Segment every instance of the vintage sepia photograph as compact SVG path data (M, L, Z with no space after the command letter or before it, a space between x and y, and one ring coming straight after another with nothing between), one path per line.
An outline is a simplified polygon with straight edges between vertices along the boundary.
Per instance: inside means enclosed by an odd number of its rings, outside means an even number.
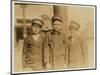
M94 5L69 4L65 3L66 4L58 3L45 3L41 2L25 1L12 1L11 10L12 8L12 14L11 12L12 18L11 32L12 34L12 43L11 58L12 58L11 62L12 74L31 73L48 72L63 71L82 70L95 69L96 67L96 46L95 48L96 42L96 15L96 6Z

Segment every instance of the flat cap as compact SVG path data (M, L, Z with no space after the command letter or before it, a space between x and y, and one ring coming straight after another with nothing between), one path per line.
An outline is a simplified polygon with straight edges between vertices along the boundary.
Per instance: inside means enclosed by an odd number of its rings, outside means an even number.
M52 22L56 20L61 21L59 22L64 22L62 20L64 19L60 16L53 16L52 18Z
M80 24L74 21L71 21L69 27L73 27L78 30L79 30L80 26Z
M35 23L36 24L42 27L44 23L43 22L42 20L38 19L32 19L32 25L33 27Z

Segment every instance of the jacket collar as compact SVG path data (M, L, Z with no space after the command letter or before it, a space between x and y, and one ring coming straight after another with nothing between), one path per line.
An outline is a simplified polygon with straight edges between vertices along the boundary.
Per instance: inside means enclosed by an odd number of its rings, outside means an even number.
M56 34L60 35L61 32L52 31L50 32L54 35Z

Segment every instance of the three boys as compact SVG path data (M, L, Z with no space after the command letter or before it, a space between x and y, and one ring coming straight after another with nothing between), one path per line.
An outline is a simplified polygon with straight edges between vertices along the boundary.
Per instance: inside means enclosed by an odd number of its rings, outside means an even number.
M73 21L70 22L69 29L70 35L68 39L66 37L61 31L61 26L62 28L63 21L62 17L58 16L54 16L53 18L52 16L52 26L53 30L49 32L45 35L45 38L41 31L43 23L42 20L38 19L34 19L33 18L31 27L32 31L31 35L27 36L24 41L23 52L23 67L27 68L27 67L32 69L33 70L44 70L44 69L49 70L56 69L54 70L59 69L67 69L68 67L71 68L81 68L86 64L87 58L87 47L85 43L81 38L82 37L78 36L78 31L80 27L80 26L77 22Z

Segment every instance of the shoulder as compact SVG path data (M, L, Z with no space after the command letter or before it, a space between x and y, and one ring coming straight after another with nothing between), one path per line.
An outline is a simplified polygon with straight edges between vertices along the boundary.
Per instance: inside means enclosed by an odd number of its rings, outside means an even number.
M41 38L42 37L46 36L45 35L45 34L42 30L40 33Z
M60 38L64 38L62 39L67 40L67 35L65 33L61 32L60 33Z
M26 42L30 41L32 36L30 35L24 38L24 42Z
M46 37L47 35L48 37L52 35L52 31L50 31L46 33Z
M62 37L63 36L66 37L66 34L62 32L60 33Z
M44 39L50 39L52 35L52 32L51 31L47 32L44 36Z
M76 37L78 38L77 39L82 43L86 42L86 38L81 35L80 35Z

